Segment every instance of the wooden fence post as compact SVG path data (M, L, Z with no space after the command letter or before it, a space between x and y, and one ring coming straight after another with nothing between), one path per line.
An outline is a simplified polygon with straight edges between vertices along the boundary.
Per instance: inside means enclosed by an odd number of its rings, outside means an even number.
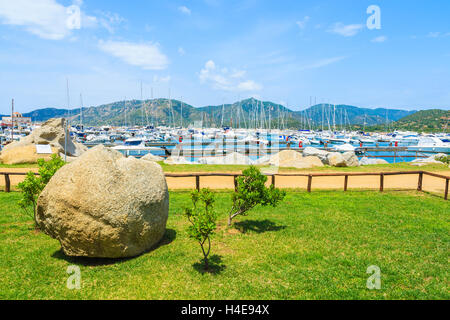
M446 183L445 190L444 199L447 200L448 200L449 184L449 179L446 179Z
M344 191L347 191L348 185L348 177L350 176L346 175L345 174L344 187Z
M380 175L380 192L383 192L384 190L384 175L382 172Z
M197 191L200 191L200 176L198 175L196 175L196 187Z
M418 186L417 190L419 191L422 191L423 187L423 172L422 172L420 173L419 174L418 182Z
M272 175L272 186L275 187L275 183L276 183L275 179L275 175L276 174Z
M237 176L234 176L234 185L235 193L237 190L237 186L238 188L237 181Z
M312 186L312 175L309 175L308 178L308 182L307 191L309 192L313 191L311 190Z
M11 191L11 187L9 174L5 174L5 192L8 193Z

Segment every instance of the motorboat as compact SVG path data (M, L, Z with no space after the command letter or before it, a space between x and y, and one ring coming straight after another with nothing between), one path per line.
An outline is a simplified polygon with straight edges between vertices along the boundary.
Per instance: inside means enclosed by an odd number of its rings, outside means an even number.
M409 145L408 150L413 151L425 152L436 153L441 153L450 154L450 142L444 142L440 139L436 137L422 137L418 139L420 140L416 146L410 146Z

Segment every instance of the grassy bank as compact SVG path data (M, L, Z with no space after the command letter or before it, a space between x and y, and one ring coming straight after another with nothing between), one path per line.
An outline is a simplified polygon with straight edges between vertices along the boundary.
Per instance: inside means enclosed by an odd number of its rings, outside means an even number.
M326 166L307 169L289 168L279 168L279 172L319 172L323 171L330 172L367 172L376 171L374 172L383 171L414 171L418 170L433 171L450 171L449 167L445 165L435 164L431 164L421 167L413 166L408 163L397 163L395 164L372 165L355 167L343 168ZM247 168L247 165L206 165L202 164L196 165L185 164L171 165L166 164L163 162L159 162L165 172L239 172ZM0 164L0 172L2 168L6 169L15 168L19 169L38 168L37 164L26 164L12 165ZM267 168L270 166L257 166L260 168Z
M63 255L58 242L41 233L34 231L29 217L23 215L17 205L18 193L0 194L0 299L123 299L397 299L449 299L448 274L448 255L450 247L449 202L427 194L411 192L389 192L382 194L375 192L340 192L324 191L310 194L290 191L285 201L276 211L270 208L257 208L247 217L237 218L236 229L226 228L226 210L230 204L230 193L218 193L216 206L220 214L219 230L213 239L212 253L215 273L203 273L200 264L201 253L198 245L186 236L186 219L181 215L183 207L189 205L189 193L171 192L170 197L170 214L165 238L157 249L132 259L122 260L108 260L69 258ZM73 291L66 288L67 266L76 264L81 267L82 289ZM366 289L367 269L371 264L381 268L382 290Z
M3 168L36 168L39 166L36 164L17 164L13 165L5 164L0 163L0 171Z

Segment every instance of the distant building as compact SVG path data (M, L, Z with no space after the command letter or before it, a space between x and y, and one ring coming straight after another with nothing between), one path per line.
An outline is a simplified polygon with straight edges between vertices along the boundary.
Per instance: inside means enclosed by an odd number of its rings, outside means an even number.
M32 124L31 117L23 117L21 113L17 112L14 112L13 114L14 126L27 126ZM12 124L12 117L10 116L8 117L2 117L1 126L3 126L10 127Z

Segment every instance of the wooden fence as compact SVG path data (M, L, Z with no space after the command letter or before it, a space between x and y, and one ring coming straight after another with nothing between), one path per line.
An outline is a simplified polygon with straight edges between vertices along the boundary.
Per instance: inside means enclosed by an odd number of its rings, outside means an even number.
M312 183L314 177L344 177L343 191L347 191L348 187L349 177L362 176L379 176L379 191L384 192L384 182L386 176L407 175L418 175L417 191L423 191L423 179L424 175L432 176L433 177L443 179L445 183L444 199L448 201L449 185L450 177L435 173L424 171L399 171L395 172L366 172L350 173L343 172L329 173L285 173L265 174L269 177L271 177L271 184L275 186L277 176L282 177L308 177L307 188L307 192L312 192ZM165 177L178 178L195 177L196 185L196 189L200 191L201 185L200 177L233 177L235 190L237 186L237 177L241 176L240 174L228 173L165 173ZM10 173L0 172L0 175L3 175L5 179L5 192L10 192L11 190L10 176L17 175L26 175L26 173Z

